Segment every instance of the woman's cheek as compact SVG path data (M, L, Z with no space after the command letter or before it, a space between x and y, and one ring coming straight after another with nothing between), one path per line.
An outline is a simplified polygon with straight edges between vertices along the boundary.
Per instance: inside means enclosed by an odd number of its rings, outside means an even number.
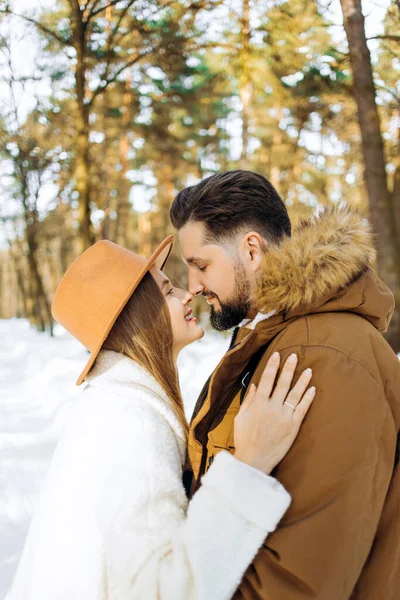
M173 335L175 340L179 340L182 334L182 311L178 309L174 302L171 302L169 306L172 325Z

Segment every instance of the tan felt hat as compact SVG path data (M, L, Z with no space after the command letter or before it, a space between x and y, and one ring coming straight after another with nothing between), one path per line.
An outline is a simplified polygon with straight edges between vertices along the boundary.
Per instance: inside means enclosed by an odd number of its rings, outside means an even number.
M161 270L166 263L173 246L174 236L170 234L158 247L149 259L145 258L130 251L125 248L107 240L100 241L91 246L76 259L63 276L56 290L52 304L52 316L91 352L91 356L75 385L79 385L84 381L112 327L129 299L144 276L155 265Z

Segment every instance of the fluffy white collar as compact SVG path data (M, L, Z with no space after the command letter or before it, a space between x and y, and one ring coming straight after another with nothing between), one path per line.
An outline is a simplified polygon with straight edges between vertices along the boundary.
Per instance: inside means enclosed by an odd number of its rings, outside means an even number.
M108 350L102 350L99 354L93 367L85 379L89 385L114 394L138 398L138 389L143 396L167 421L180 441L186 441L184 430L174 412L173 402L151 373L135 361L120 353Z

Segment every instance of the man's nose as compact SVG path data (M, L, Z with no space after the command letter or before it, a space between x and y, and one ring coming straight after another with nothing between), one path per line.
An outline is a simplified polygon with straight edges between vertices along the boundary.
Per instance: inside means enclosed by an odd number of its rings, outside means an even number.
M189 278L189 291L192 296L194 296L200 294L204 291L204 287L200 282L196 275L193 273L189 273L188 280Z

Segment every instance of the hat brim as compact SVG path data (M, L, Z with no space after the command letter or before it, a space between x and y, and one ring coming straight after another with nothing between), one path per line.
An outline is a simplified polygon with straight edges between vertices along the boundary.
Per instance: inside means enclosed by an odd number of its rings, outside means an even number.
M135 278L124 297L122 298L117 310L115 312L104 333L101 341L93 352L76 382L77 387L82 384L93 365L101 349L103 344L117 319L131 296L143 278L150 269L155 266L161 270L163 269L169 257L173 247L174 240L174 236L170 235L158 246L142 269Z

